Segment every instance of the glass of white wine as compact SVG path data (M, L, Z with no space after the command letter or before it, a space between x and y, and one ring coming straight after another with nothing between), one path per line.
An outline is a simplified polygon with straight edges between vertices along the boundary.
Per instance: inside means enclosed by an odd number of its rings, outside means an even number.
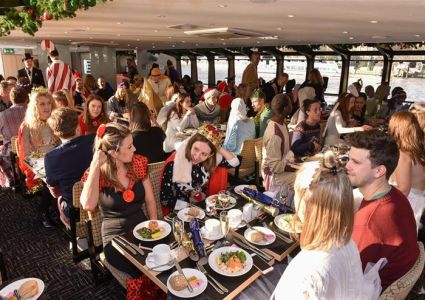
M173 233L174 237L177 242L179 246L181 246L184 227L183 221L176 217L174 218L173 219L172 225Z
M226 237L229 231L230 227L230 225L228 213L227 211L224 211L220 212L220 224L222 233L226 239Z

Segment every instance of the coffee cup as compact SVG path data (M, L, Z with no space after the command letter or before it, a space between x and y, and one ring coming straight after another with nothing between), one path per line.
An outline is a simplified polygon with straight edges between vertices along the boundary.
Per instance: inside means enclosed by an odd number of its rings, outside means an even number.
M237 228L240 224L242 221L242 211L238 209L232 209L228 211L228 213L229 223L231 228Z
M220 225L220 221L216 219L209 219L205 221L205 230L207 234L208 235L213 237L219 235L221 232Z
M151 262L157 265L166 263L170 261L171 257L171 250L169 245L165 244L159 244L155 246L154 246L151 253L148 258Z
M225 131L227 127L227 125L225 124L221 124L220 127L221 131Z

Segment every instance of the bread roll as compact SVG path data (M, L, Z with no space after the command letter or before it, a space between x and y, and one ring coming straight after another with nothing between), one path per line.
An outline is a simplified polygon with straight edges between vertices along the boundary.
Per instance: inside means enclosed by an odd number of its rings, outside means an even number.
M26 282L19 287L18 292L19 296L23 299L28 299L34 296L38 293L38 285L36 280L30 280Z
M257 231L254 230L249 232L249 239L253 242L258 242L262 240L263 240L264 236L263 234Z
M195 207L191 207L190 209L189 207L188 215L190 215L194 217L197 217L198 216L200 211L199 209Z
M170 279L170 284L173 289L177 291L183 290L183 289L187 287L187 282L184 276L180 274L173 276Z

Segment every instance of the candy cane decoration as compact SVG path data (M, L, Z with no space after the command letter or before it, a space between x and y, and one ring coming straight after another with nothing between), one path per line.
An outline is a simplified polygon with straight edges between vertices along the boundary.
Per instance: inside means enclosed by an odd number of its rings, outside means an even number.
M55 49L55 46L52 41L48 40L42 40L41 42L41 46L42 50L46 51L46 49L49 53Z

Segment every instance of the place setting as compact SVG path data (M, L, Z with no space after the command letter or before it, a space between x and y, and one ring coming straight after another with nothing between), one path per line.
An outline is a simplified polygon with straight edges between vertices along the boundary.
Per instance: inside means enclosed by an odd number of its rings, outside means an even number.
M37 278L26 278L24 279L16 280L0 290L0 299L9 300L25 299L26 300L35 300L39 298L42 294L45 288L45 284L41 279Z

